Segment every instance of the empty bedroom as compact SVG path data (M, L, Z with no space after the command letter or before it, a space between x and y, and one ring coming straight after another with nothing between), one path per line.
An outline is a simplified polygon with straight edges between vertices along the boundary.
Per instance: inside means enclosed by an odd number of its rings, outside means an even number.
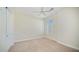
M77 7L0 7L0 52L78 52L79 50L79 22L78 24L79 20L79 8Z

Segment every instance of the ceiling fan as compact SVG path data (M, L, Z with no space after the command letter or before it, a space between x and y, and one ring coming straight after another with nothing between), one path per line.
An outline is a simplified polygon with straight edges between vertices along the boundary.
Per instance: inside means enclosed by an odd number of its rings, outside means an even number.
M45 7L41 7L41 10L36 13L40 13L38 14L45 16L49 13L53 11L54 8L49 7L51 8Z

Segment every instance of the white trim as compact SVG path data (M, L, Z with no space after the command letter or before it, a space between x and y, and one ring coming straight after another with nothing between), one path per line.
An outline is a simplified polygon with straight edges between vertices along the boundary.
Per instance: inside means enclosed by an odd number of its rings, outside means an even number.
M39 35L37 36L36 36L24 39L23 40L19 40L15 41L15 43L18 42L29 40L37 39L41 38L45 38L56 41L57 42L63 45L74 49L79 50L79 48L68 44L62 42L55 39L55 38L48 35Z
M7 52L9 52L9 49L13 46L15 42L11 44L10 45L8 48Z
M7 52L9 51L9 50L15 43L24 41L29 40L39 39L44 37L44 35L37 35L39 36L35 36L24 39L20 40L16 40L13 44L10 45Z
M56 38L54 38L50 36L46 35L45 37L51 40L53 40L63 45L74 49L79 50L79 47L76 47L66 43L60 41L55 39Z
M36 35L38 36L34 36L24 39L20 40L16 40L15 43L18 42L29 40L37 39L42 38L45 36L43 35Z

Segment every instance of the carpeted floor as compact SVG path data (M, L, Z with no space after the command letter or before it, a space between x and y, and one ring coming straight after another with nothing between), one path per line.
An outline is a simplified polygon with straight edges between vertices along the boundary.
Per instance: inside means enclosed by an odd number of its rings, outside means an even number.
M70 48L58 43L55 41L49 39L43 38L39 39L37 39L24 41L15 43L9 50L9 52L77 52L77 50Z

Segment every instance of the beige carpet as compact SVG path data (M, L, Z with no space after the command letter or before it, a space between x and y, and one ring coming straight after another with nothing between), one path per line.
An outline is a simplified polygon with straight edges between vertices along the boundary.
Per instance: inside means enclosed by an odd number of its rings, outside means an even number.
M55 41L44 38L40 38L42 39L37 39L24 41L15 43L10 49L9 52L77 52L77 50L70 48L58 43Z

